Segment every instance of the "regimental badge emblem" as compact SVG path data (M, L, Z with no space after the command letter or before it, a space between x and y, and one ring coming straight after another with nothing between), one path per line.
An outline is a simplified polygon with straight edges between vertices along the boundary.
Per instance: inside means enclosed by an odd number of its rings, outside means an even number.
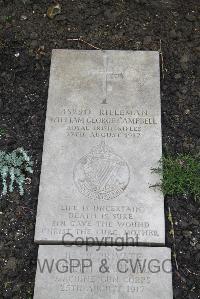
M98 146L92 148L90 152L79 160L75 166L74 171L74 180L75 184L79 191L79 192L92 199L108 200L116 197L120 195L127 188L129 181L130 177L130 173L128 165L126 161L115 153L112 149L105 144L105 142L101 142Z

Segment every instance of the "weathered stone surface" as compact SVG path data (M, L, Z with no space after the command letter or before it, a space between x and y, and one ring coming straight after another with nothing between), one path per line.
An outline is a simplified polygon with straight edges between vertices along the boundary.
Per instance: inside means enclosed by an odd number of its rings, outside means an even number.
M106 244L123 242L140 244L149 243L165 244L163 195L150 186L155 184L159 181L159 177L151 172L151 168L156 167L162 153L161 146L160 79L159 70L159 52L107 51L53 50L48 101L39 196L35 241L39 243L59 243L63 240L67 242L98 241Z
M38 261L35 286L34 299L53 299L57 298L62 299L81 299L85 298L90 299L118 299L133 299L172 299L171 251L167 248L145 247L133 247L129 246L124 248L112 246L90 247L83 246L81 247L73 246L68 248L62 245L41 245L39 248Z

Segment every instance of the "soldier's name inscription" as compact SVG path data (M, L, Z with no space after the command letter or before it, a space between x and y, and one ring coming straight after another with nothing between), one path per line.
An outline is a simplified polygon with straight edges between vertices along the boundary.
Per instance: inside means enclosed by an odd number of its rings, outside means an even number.
M103 137L110 138L123 138L140 137L147 126L157 125L159 123L159 119L152 115L153 114L146 110L134 110L130 108L124 109L111 109L79 108L73 107L75 108L63 108L60 113L56 116L50 116L49 119L50 123L64 126L66 131L65 132L66 136L76 137L103 138Z

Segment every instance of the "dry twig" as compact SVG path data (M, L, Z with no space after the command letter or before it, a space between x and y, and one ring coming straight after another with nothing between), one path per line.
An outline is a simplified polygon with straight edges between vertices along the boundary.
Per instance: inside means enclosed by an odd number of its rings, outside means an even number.
M162 77L164 80L164 70L165 72L164 65L164 60L162 50L162 41L160 38L160 46L159 51L161 59L161 63Z
M78 37L80 38L70 38L66 40L69 41L76 41L81 42L95 49L99 50L101 49L97 47L90 43L89 43L82 39L82 37Z
M178 264L177 261L176 248L175 237L175 233L173 219L171 212L171 210L169 206L168 209L168 219L171 225L170 235L171 234L173 238L173 256L175 261L176 269L179 270Z

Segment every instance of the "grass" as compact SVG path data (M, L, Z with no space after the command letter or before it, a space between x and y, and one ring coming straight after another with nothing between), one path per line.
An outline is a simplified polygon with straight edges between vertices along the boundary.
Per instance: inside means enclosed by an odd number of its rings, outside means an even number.
M5 19L7 22L11 22L12 21L12 17L13 16L9 15L5 17L7 18Z
M156 186L160 188L165 195L176 196L191 196L196 200L200 200L200 157L187 154L180 154L176 156L169 155L165 156L159 161L159 167L151 170L156 173L162 174L162 178L160 182Z
M0 137L1 137L5 136L6 132L6 130L5 129L0 127Z

